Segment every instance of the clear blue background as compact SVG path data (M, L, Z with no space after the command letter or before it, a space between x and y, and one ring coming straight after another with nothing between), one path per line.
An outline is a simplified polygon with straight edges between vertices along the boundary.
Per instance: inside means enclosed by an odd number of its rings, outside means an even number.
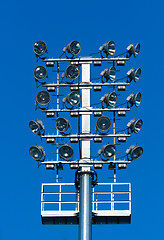
M72 40L77 39L81 44L82 48L81 55L85 56L97 50L102 43L113 39L117 47L117 54L123 52L131 42L135 43L140 42L141 46L141 52L137 59L131 58L125 69L128 70L132 67L142 67L142 76L137 84L132 83L126 93L141 91L143 97L141 106L132 110L123 121L127 123L132 117L143 118L144 124L142 131L134 136L122 147L125 151L127 147L136 142L144 148L144 153L142 157L130 165L127 170L118 173L119 181L132 183L132 225L109 225L93 226L93 239L107 239L111 238L120 239L163 239L163 170L164 166L163 161L163 91L164 87L163 78L163 45L164 39L163 28L164 22L163 11L164 5L162 1L103 1L42 1L30 1L26 2L9 0L1 3L0 11L1 33L1 63L0 67L1 85L1 140L0 195L0 239L4 240L15 239L19 240L24 239L56 239L78 239L78 226L42 226L40 215L40 197L41 183L55 181L55 172L49 172L42 168L37 169L37 164L28 154L29 147L37 143L43 145L46 151L46 142L41 143L39 138L31 133L28 127L28 123L31 119L40 118L45 121L50 133L54 122L46 119L44 114L39 111L35 112L35 98L37 91L32 72L37 63L32 49L33 43L37 40L43 40L47 43L49 51L49 57L57 57L61 54L63 47ZM67 181L74 182L74 174L68 169L59 174ZM112 181L107 177L112 177L112 173L106 170L106 175L99 171L99 181ZM127 73L122 67L122 72ZM94 77L98 76L95 71Z

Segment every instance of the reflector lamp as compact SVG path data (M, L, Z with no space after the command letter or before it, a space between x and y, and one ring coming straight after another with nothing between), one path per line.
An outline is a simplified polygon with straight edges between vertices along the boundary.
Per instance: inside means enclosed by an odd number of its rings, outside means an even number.
M75 106L79 104L81 99L80 94L79 92L75 91L74 91L70 93L66 96L67 97L63 99L64 104L66 101L70 104L70 105L74 107Z
M32 146L29 150L30 155L34 160L39 161L43 161L45 158L45 152L42 146L36 145L37 146ZM43 159L43 160L40 159L44 158Z
M51 98L51 97L48 91L43 90L43 91L38 92L37 96L36 97L36 102L40 105L46 105L50 102Z
M78 78L79 74L79 68L75 65L72 65L68 66L65 72L66 77L70 79L71 80L76 80L74 79Z
M130 83L133 79L135 83L136 82L140 79L141 72L141 69L139 68L135 70L133 67L132 69L130 69L127 73L128 79L129 77Z
M132 53L134 56L135 57L137 57L140 51L140 45L138 42L135 46L133 43L129 45L126 50L127 50L127 58L131 57Z
M47 46L45 42L40 40L38 41L36 41L33 46L33 50L36 55L39 56L43 55L45 52L49 52L47 50Z
M96 123L96 131L97 129L103 132L105 132L109 130L111 126L111 122L109 118L105 116L100 116L102 117L99 117Z
M61 117L57 118L57 119L55 123L56 128L60 133L64 133L65 132L69 129L67 128L70 128L70 122L66 119L62 117Z
M68 51L66 52L73 54L71 55L76 55L80 53L81 49L81 46L79 42L75 40L70 43L65 47L64 46L63 52L65 52Z
M126 154L129 155L130 153L131 160L137 160L140 156L141 158L141 156L143 153L143 148L136 145L131 145L129 149L126 150Z
M141 119L135 120L135 118L131 120L127 125L128 128L131 132L132 134L132 132L137 133L141 130L143 123L143 121Z
M104 102L106 104L107 108L108 106L113 107L115 106L117 100L117 96L115 92L111 92L113 93L108 93L103 96L100 100L102 101L100 102Z
M45 129L43 122L40 120L33 121L33 120L29 122L29 125L30 129L34 134L39 135L44 135Z
M141 102L141 93L139 92L135 94L133 93L129 95L131 96L128 96L127 101L128 107L132 107L134 104L137 108L140 104Z
M47 69L43 66L38 66L34 68L33 74L35 79L39 81L41 81L45 79L48 75L47 73Z
M106 158L104 159L109 159L113 157L116 153L116 148L114 144L106 144L108 145L104 145L101 150L98 151L99 156L100 154L104 154L102 155Z
M106 79L106 83L108 80L114 81L116 77L116 70L114 66L113 66L109 68L107 68L103 71L102 71L100 75Z
M99 50L102 55L102 51L106 54L106 58L108 55L114 55L116 50L116 46L114 42L113 41L109 41L109 42L103 44L99 49Z
M74 152L71 146L67 144L63 145L61 148L60 146L59 153L60 158L68 160L69 159L73 156Z

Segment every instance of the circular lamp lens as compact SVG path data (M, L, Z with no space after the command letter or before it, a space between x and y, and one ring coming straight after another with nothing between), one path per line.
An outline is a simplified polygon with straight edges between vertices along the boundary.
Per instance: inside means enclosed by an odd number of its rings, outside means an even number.
M111 79L109 80L114 81L116 77L116 71L115 67L111 66L113 67L109 67L111 68L106 70L108 71L105 71L104 76L107 80Z
M44 80L47 76L47 69L43 66L39 66L35 67L35 68L33 72L33 74L35 78L36 79L40 81Z
M36 41L33 46L33 50L35 54L39 56L44 54L47 50L47 46L45 42L40 40L38 41Z
M35 134L39 135L40 133L41 127L39 123L36 122L38 121L33 121L33 120L29 122L29 126L32 132Z
M61 147L60 146L59 152L59 156L64 159L66 159L66 160L71 158L72 157L74 153L72 147L70 145L66 144L64 145Z
M134 57L137 57L140 51L140 45L141 44L137 43L134 49L134 54L133 52Z
M79 92L74 91L72 92L68 95L68 101L70 105L75 106L79 104L80 102L81 97L80 96Z
M109 41L108 44L108 54L110 55L114 55L116 50L116 46L114 42L113 41Z
M71 65L67 67L66 72L66 77L72 80L75 80L79 75L79 70L77 66L75 65Z
M98 118L96 125L99 130L101 131L105 131L109 130L110 126L111 126L111 122L109 118L105 116L100 116L102 117Z
M130 155L133 161L134 160L135 160L139 158L139 156L140 158L143 153L143 148L142 147L134 146L134 147L131 151Z
M43 90L43 91L38 92L37 96L36 97L36 101L39 103L37 104L43 105L47 105L50 101L51 97L48 91Z
M139 92L135 95L134 99L134 103L137 108L140 104L141 102L141 93Z
M43 148L40 146L32 146L29 150L30 155L34 160L38 161L42 158L43 154Z
M135 72L135 76L134 80L136 83L139 79L141 74L141 69L139 67Z
M140 119L139 119L134 123L133 128L134 133L138 133L141 129L143 124L143 121Z
M107 159L108 159L112 158L115 154L116 153L116 149L115 145L111 144L108 144L104 147L103 152L103 156Z
M72 55L76 55L80 53L81 49L80 43L77 41L72 41L69 46L69 51Z
M59 119L58 117L55 123L55 125L58 131L62 133L66 131L67 131L68 127L68 121L64 118L60 117Z
M113 107L116 103L117 99L117 96L115 92L113 92L109 94L108 101L109 106Z

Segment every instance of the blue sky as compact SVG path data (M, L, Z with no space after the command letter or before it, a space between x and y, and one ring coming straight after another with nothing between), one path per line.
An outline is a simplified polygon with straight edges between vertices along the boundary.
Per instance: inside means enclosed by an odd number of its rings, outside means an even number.
M126 48L131 42L135 43L140 42L141 46L141 51L137 59L131 58L125 69L121 68L122 74L131 68L142 67L142 76L138 83L132 83L124 96L129 93L140 91L142 95L142 102L139 108L134 108L121 123L124 124L134 117L143 119L144 125L141 132L137 135L133 135L121 149L125 151L127 147L136 142L145 149L142 157L130 165L127 170L118 173L121 182L132 182L132 223L128 225L109 225L93 226L93 239L101 239L104 232L104 238L127 239L163 239L163 174L163 115L163 43L164 39L163 28L164 19L163 14L163 1L117 1L113 2L107 1L85 1L80 2L74 1L26 1L10 1L1 3L0 13L1 31L1 64L0 68L2 104L1 109L1 161L0 180L1 184L0 211L0 240L18 239L59 239L63 240L78 239L78 226L42 226L40 215L40 195L41 183L54 181L55 172L49 172L42 168L38 169L36 164L28 153L29 147L37 143L42 144L46 151L46 144L30 132L28 125L29 121L37 117L42 119L47 127L48 123L53 125L53 121L49 120L39 111L35 111L35 98L37 91L33 75L33 70L37 63L32 48L34 42L41 39L47 43L50 57L57 57L61 54L63 47L72 40L77 39L81 44L82 48L81 55L86 56L92 52L97 51L100 45L110 40L115 41L117 49L116 54L124 52ZM74 181L74 173L67 169L61 173L65 180ZM109 173L104 178L99 171L99 181L106 181L113 175ZM95 69L94 76L97 74Z

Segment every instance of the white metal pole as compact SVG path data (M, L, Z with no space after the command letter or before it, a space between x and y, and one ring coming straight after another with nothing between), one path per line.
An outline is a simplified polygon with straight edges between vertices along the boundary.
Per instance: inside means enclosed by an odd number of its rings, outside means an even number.
M92 238L92 197L91 199L92 193L92 178L90 170L90 166L83 164L82 166L81 164L80 181L80 198L79 219L79 240L91 240ZM86 162L90 161L90 139L83 139L82 142L82 159L88 161ZM82 82L90 83L90 62L84 62L81 64L82 70ZM85 133L90 133L90 114L86 112L82 113L82 134ZM90 88L83 88L82 91L82 108L89 108L90 106Z

